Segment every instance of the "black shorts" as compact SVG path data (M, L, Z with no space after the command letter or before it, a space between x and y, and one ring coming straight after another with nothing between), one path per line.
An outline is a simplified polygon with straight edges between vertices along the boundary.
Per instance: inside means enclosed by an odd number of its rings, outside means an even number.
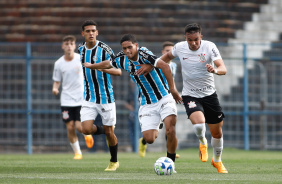
M188 117L194 112L196 111L200 111L204 114L206 121L207 124L216 124L221 122L225 116L219 103L219 101L216 92L212 94L212 95L201 98L197 98L189 96L182 96L184 105L187 113Z
M65 106L61 106L62 118L63 122L66 123L73 120L74 121L80 121L80 114L81 106L69 107Z

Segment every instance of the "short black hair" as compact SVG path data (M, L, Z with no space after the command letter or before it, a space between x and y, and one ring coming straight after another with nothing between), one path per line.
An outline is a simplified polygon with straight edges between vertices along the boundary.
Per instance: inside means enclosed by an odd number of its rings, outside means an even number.
M197 32L201 33L202 29L200 25L201 24L196 23L193 23L186 25L185 30L185 35L187 33L192 34Z
M163 41L162 49L163 49L168 46L174 46L174 43L169 41L165 41L164 43Z
M83 22L85 23L82 24L82 31L84 31L84 28L87 26L92 25L97 26L97 23L95 21L91 20L87 20Z
M131 41L133 43L137 43L137 41L136 37L132 34L126 34L122 36L120 40L120 44L121 44L125 41Z
M75 42L76 41L76 37L72 35L68 35L64 36L62 40L63 42L70 41L74 41Z

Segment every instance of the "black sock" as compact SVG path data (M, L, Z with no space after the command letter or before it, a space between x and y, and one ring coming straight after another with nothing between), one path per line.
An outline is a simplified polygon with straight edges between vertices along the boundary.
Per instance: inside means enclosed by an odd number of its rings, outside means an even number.
M110 161L113 162L117 162L117 158L118 144L114 145L116 146L109 146L111 157Z
M174 163L175 161L176 153L172 154L171 154L167 152L167 157L173 160Z
M142 144L144 145L148 144L147 143L143 137L142 139Z
M103 126L101 125L102 126L94 125L97 127L97 131L92 135L96 135L105 134L105 131Z

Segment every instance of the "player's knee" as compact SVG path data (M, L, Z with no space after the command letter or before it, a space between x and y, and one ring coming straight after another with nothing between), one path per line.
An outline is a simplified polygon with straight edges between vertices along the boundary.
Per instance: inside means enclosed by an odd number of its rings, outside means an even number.
M218 133L213 133L212 136L213 138L220 139L222 136L222 132L216 132Z
M170 128L166 130L166 133L167 137L174 137L176 134L175 128L176 127L172 126Z
M147 137L145 138L144 138L147 144L153 144L155 140L155 138L153 137Z

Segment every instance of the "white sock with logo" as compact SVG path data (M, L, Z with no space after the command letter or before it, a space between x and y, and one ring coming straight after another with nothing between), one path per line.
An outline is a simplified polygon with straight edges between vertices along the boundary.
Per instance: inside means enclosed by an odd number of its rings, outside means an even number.
M207 139L205 137L206 128L205 123L200 123L202 124L193 124L193 128L194 132L198 138L201 144L205 145L207 143Z
M82 154L79 144L79 141L77 141L73 143L70 143L71 146L75 154Z
M223 137L219 138L221 139L213 138L212 136L211 143L211 144L213 148L213 158L214 162L219 162L221 161L221 157L223 148Z

